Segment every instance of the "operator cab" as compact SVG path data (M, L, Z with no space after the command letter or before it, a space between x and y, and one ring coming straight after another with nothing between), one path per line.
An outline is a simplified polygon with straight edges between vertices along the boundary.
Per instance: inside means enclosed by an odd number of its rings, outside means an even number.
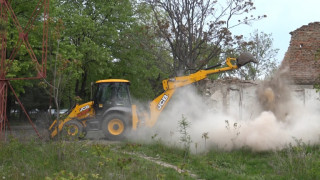
M94 100L94 107L96 115L98 116L102 115L111 108L116 107L124 107L131 108L131 99L129 91L129 87L130 83L128 80L118 79L109 79L105 80L100 80L96 82Z

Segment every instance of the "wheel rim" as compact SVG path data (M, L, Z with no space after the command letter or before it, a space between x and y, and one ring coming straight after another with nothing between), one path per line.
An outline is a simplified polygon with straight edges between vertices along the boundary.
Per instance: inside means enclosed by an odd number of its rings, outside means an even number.
M113 120L109 121L108 126L108 131L111 133L109 134L116 135L120 135L124 130L124 126L123 122L119 119L111 119Z
M66 128L68 128L67 131L68 135L73 136L77 135L79 131L79 130L78 126L74 125L70 125Z

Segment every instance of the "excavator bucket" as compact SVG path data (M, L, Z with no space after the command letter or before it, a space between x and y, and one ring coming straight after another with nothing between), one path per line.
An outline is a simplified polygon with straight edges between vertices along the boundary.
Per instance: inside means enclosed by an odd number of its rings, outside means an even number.
M237 65L240 69L240 67L245 65L246 64L251 62L256 63L258 63L256 59L254 58L252 54L246 52L241 54L240 55L237 59Z

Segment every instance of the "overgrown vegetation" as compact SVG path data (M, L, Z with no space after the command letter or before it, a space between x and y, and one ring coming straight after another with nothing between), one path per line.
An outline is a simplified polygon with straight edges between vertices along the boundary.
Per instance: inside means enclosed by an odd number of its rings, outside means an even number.
M107 145L89 144L85 141L77 142L40 142L33 141L27 142L20 142L15 139L11 139L9 143L1 144L0 153L1 151L0 160L0 174L2 179L157 179L159 177L163 177L177 179L180 175L172 169L162 167L156 164L149 162L137 157L133 157L123 152L130 149L130 146L126 146L125 144L111 144ZM60 161L57 155L57 150L63 151L63 155Z
M131 81L131 88L132 96L142 101L147 101L156 96L162 90L161 81L182 71L189 73L208 66L216 65L224 54L230 49L235 49L234 42L242 40L242 35L234 35L229 31L232 27L244 25L266 17L265 15L255 17L251 15L255 8L253 2L240 0L222 2L197 0L189 0L182 3L178 1L128 0L119 1L115 0L103 1L95 0L63 1L54 0L50 2L50 12L47 71L46 83L35 81L13 81L12 84L29 111L37 109L45 112L51 106L56 109L55 105L43 88L52 95L55 90L60 90L61 108L69 109L77 102L87 102L90 98L91 83L101 79L116 78L127 79ZM34 67L23 44L7 73L8 77L27 77L34 76ZM38 0L18 0L11 4L22 27L26 25ZM41 18L35 20L33 30L28 33L30 44L35 51L37 58L41 60L42 25ZM6 29L8 33L7 52L8 58L12 52L19 34L10 17L7 24L0 23L0 29ZM8 114L12 111L19 111L14 102L14 98L9 93L7 106ZM246 17L231 25L231 19L242 18L245 13ZM60 89L56 86L58 81ZM195 14L189 17L188 14Z
M168 147L157 141L151 144L139 144L127 142L120 143L100 144L97 142L79 141L45 142L36 141L20 142L16 139L12 138L6 143L2 142L0 150L0 178L5 179L113 179L193 179L197 178L204 179L320 179L320 145L305 145L297 139L296 144L289 144L287 148L279 151L253 152L248 149L243 149L227 152L212 148L209 152L198 154L189 154L188 161L185 161L185 150L175 147ZM160 161L172 165L171 167L158 165L155 161ZM61 161L57 157L57 152L58 148L62 151L63 155ZM191 173L197 176L191 176Z

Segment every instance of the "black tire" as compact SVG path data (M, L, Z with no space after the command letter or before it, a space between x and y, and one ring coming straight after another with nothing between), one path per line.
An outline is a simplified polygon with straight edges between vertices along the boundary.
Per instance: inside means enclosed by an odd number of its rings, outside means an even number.
M128 129L128 125L127 120L124 115L123 115L119 113L114 113L107 115L103 120L102 124L102 128L101 128L106 138L110 140L123 140L125 137L126 133Z
M85 137L86 133L85 129L81 123L79 121L75 120L71 120L64 124L62 132L63 136L64 137L70 139L81 139Z

